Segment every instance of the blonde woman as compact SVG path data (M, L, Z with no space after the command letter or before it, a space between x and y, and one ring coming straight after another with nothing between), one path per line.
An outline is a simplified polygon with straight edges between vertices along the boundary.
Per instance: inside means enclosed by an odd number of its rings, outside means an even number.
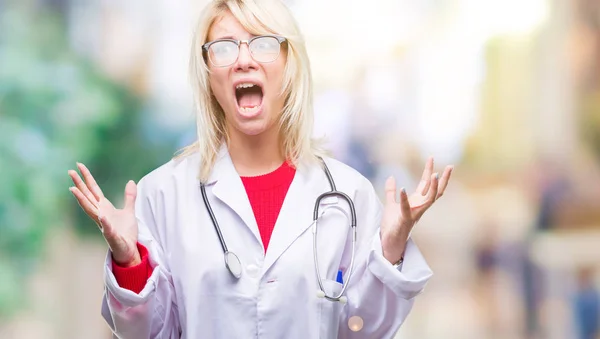
M443 194L453 168L447 166L440 178L433 170L433 159L427 161L420 186L409 197L403 188L397 201L394 178L387 181L385 205L381 203L370 182L351 168L325 155L311 139L313 118L311 72L303 39L288 9L277 0L212 0L199 20L191 55L191 75L197 102L197 141L171 160L141 179L137 185L132 180L125 186L125 207L117 210L105 197L85 165L78 164L83 180L76 171L69 171L75 185L70 189L84 210L100 227L109 247L105 268L105 296L102 314L118 338L391 338L401 326L432 273L409 234L418 219Z

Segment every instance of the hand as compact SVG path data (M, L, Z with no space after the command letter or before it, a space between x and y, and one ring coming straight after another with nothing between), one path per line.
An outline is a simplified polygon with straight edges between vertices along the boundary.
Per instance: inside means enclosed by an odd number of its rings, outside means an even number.
M69 169L68 173L76 187L69 187L71 191L84 211L98 226L102 232L112 254L113 259L118 265L127 267L139 264L141 260L139 252L137 248L138 232L138 227L134 209L137 192L137 187L133 181L129 181L125 188L125 200L123 209L116 209L110 201L104 197L103 193L90 172L83 164L77 162L77 166L86 182L82 180L77 172Z
M427 162L420 182L415 192L409 197L403 187L400 192L400 202L396 201L396 183L393 177L388 178L385 184L385 189L386 195L381 228L381 237L384 257L391 263L396 263L402 258L408 238L413 227L417 223L428 208L438 199L442 196L448 184L454 166L447 166L444 171L440 180L437 173L433 173L434 162L433 158L429 158Z

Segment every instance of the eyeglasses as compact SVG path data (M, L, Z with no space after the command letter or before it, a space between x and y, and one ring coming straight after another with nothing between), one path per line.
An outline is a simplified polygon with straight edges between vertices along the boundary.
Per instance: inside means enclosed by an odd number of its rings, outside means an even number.
M275 61L278 57L281 49L280 44L288 40L283 37L272 35L261 35L248 40L221 39L206 43L202 47L207 54L210 61L214 66L221 67L225 67L231 65L237 61L241 44L245 43L248 45L251 56L256 61L262 63L267 63Z

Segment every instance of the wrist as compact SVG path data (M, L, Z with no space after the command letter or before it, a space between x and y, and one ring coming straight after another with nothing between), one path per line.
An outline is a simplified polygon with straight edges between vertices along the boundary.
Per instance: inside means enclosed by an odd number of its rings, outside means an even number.
M384 249L383 254L384 258L393 265L398 265L402 262L404 257L403 252L393 251L385 251Z
M119 266L125 268L131 267L139 265L142 261L141 256L138 249L136 248L133 254L129 256L122 258L124 257L117 256L116 257L114 253L112 253L112 258L115 263Z
M399 265L403 261L406 244L408 240L408 235L401 231L400 234L393 236L383 236L381 240L382 246L382 254L387 261L394 265Z

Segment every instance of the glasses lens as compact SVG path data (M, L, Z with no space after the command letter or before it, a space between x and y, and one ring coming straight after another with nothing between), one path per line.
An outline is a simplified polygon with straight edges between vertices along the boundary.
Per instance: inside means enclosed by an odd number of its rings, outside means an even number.
M231 41L219 41L210 45L209 52L209 57L211 62L216 66L226 66L231 64L235 62L237 58L239 50L237 44Z
M259 62L267 63L276 60L279 55L280 51L280 43L276 38L272 37L261 37L252 41L250 45L250 50L254 59Z

